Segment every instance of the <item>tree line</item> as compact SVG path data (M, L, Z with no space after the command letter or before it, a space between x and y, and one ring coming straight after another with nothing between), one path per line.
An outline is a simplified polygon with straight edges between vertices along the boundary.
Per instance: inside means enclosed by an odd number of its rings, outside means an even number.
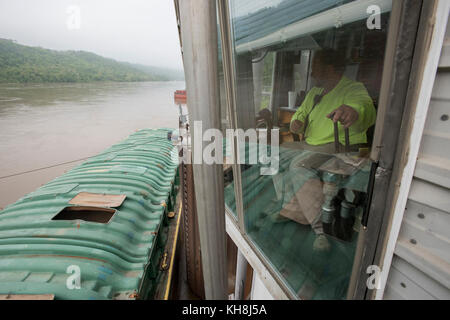
M58 51L35 47L21 45L12 40L0 39L0 83L24 83L47 82L83 82L106 81L131 82L136 81L159 81L172 80L173 74L163 75L161 71L157 74L153 74L143 68L139 68L133 65L116 61L112 59L102 57L93 53L82 51Z

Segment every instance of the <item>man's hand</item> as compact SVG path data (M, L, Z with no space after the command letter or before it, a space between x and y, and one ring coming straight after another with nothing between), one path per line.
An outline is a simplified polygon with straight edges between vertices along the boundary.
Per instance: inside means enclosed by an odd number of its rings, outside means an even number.
M351 107L346 105L342 105L331 113L326 116L331 119L336 123L338 120L345 127L343 128L348 128L354 123L358 120L359 116L358 112L354 109Z
M295 120L291 122L290 127L290 131L295 134L299 134L300 132L301 127L302 129L303 124L302 122L298 120Z

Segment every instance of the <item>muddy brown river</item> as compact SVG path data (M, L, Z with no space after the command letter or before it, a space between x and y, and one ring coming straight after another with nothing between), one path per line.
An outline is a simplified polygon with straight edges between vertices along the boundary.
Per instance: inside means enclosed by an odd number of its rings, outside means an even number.
M40 84L24 85L0 84L0 210L30 192L84 161L79 161L46 169L34 171L33 170L93 156L112 145L119 142L138 129L166 127L176 128L178 124L178 108L173 101L173 91L185 88L185 82L141 82L137 83ZM28 173L19 173L33 171Z

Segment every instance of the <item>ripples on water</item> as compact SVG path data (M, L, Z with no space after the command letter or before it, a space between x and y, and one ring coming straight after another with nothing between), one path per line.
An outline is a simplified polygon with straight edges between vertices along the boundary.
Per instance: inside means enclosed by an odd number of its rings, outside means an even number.
M94 155L125 138L134 131L144 128L178 127L178 110L173 101L173 91L186 88L184 82L135 82L133 83L88 83L64 84L0 85L0 176L3 176ZM22 196L59 175L77 164L67 166L0 180L0 208L12 203Z

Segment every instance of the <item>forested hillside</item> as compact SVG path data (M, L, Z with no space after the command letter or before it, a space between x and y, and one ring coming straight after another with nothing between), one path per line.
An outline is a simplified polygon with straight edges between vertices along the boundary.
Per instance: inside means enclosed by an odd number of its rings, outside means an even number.
M55 82L81 82L104 81L154 81L179 80L180 77L175 75L173 70L169 70L165 73L164 69L144 66L134 65L105 58L89 52L81 51L57 51L35 47L31 47L18 44L12 40L0 39L0 83ZM178 74L183 74L176 71L174 72Z

